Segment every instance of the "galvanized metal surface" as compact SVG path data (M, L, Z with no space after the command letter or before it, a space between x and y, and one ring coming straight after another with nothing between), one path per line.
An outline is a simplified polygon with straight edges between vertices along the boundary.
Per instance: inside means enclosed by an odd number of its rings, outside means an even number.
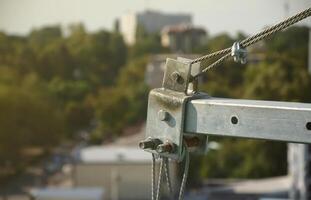
M201 72L201 63L199 62L197 63L195 63L190 66L190 76L188 77L189 79L187 90L187 95L194 95L197 91L199 82L199 78L193 79L193 78ZM177 61L186 63L190 63L192 61L189 59L183 58L178 56ZM191 81L189 80L192 79Z
M311 143L311 104L267 101L242 100L226 99L204 97L204 98L189 101L186 106L185 127L185 132L196 134L203 134L223 136L242 137L259 139L276 140L290 142Z
M167 90L162 88L152 90L149 95L148 108L147 122L146 129L146 138L156 138L162 141L162 143L171 142L174 146L173 151L169 153L163 152L156 152L156 149L144 149L150 152L155 153L174 159L181 159L181 151L183 132L183 124L184 110L185 104L189 96L179 92L175 92L171 90ZM165 120L163 120L162 113L165 112L166 114Z
M190 60L179 58L178 60L168 59L167 58L166 69L162 86L163 88L153 90L149 93L148 108L146 131L146 140L140 143L140 147L147 151L171 158L179 160L182 156L183 131L185 111L185 105L188 100L195 98L197 98L196 89L197 79L194 84L189 87L190 77L200 72L200 64L198 63L191 66L190 64ZM156 140L160 140L160 143L152 145L148 144ZM206 142L206 139L201 139ZM155 149L150 147L155 146ZM143 147L149 147L147 148L142 148Z
M175 91L182 92L186 94L187 92L190 77L191 71L191 67L190 63L180 61L179 63L177 60L169 59L168 57L166 64L166 69L164 75L163 83L162 86L163 88Z

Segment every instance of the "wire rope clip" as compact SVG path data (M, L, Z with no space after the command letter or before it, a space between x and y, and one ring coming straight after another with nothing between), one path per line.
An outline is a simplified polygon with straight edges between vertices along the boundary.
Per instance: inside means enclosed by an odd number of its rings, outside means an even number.
M240 62L242 64L246 64L247 60L247 51L243 48L241 46L239 42L235 42L232 47L231 50L231 56L233 56L235 62Z

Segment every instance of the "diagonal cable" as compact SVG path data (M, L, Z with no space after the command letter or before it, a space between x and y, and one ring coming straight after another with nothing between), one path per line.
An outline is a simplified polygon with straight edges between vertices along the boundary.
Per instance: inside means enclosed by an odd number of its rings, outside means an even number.
M288 27L310 16L311 16L311 8L309 8L305 10L291 17L290 17L283 21L260 32L252 36L245 39L240 43L243 48L245 48L257 42L266 38L279 31L283 30ZM191 61L191 65L192 64L220 55L224 55L219 59L204 69L203 69L201 73L197 74L194 78L199 76L210 69L219 65L224 61L229 58L230 58L231 52L231 48L227 48L204 56L198 58Z

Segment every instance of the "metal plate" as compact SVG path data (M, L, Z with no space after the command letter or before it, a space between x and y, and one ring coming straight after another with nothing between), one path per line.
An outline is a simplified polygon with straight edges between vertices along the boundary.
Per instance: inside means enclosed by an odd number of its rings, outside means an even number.
M148 108L147 120L146 129L146 138L155 138L159 139L163 142L169 141L175 145L175 151L171 153L161 153L160 155L171 158L177 160L181 159L182 142L183 132L184 111L186 101L190 97L182 93L161 88L152 90L149 95ZM160 110L164 111L168 113L168 117L166 121L161 121L158 116ZM145 150L153 153L157 153L157 152L150 150Z
M163 82L163 88L153 90L149 93L148 108L146 131L146 138L159 139L162 143L169 142L175 146L174 151L169 153L159 153L154 150L146 149L144 150L177 160L181 160L182 149L185 108L186 102L191 99L196 98L198 94L193 96L194 92L193 88L188 88L190 76L199 73L200 68L199 63L194 66L193 70L191 69L190 60L181 58L177 59L179 60L167 59L165 72ZM177 81L173 74L178 75L179 81ZM159 111L167 113L159 116ZM190 90L191 96L187 95ZM167 118L166 121L162 119Z
M173 59L169 59L169 57L166 62L166 70L165 70L163 82L162 87L166 89L170 89L170 90L182 92L186 94L188 87L191 69L191 65L187 62L178 61ZM175 81L173 75L174 73L178 73L180 76L180 81Z

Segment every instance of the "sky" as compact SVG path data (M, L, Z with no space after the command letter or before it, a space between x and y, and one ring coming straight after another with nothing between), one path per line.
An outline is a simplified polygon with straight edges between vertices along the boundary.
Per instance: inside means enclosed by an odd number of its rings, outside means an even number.
M190 13L193 17L193 24L199 26L206 28L211 35L223 32L228 32L231 34L236 34L238 30L248 34L255 33L264 27L278 22L282 20L287 16L292 15L308 7L311 7L311 0L115 0L111 1L105 0L0 0L0 30L12 34L26 35L32 28L39 28L46 25L52 25L59 24L65 27L72 23L82 22L89 31L95 31L101 29L106 29L111 30L116 19L126 12L139 12L147 9L152 10L156 10L168 13ZM311 19L303 21L303 24L307 24L311 26ZM285 9L287 4L290 9Z

